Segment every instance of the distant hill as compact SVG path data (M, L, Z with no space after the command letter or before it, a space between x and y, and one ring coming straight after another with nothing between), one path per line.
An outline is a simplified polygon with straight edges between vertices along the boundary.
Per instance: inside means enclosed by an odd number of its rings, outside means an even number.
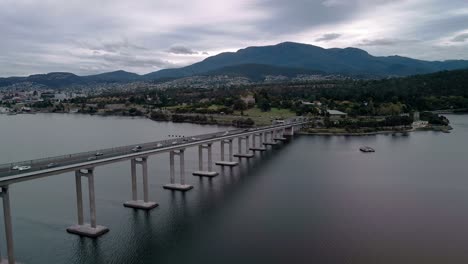
M18 77L0 78L0 87L3 86L11 85L16 83L27 82L44 85L51 88L56 88L66 86L72 84L86 84L86 80L81 77L71 73L63 72L51 72L53 73L31 75L27 77Z
M104 82L122 82L135 81L141 79L141 76L137 74L120 70L112 72L111 72L94 75L84 76L83 78L89 81Z
M290 42L286 42L271 46L255 47L250 47L234 52L229 52L210 57L202 61L189 66L176 69L167 69L151 73L144 75L145 78L154 79L165 77L181 77L201 74L230 66L256 64L268 65L278 67L282 67L320 71L331 74L366 75L371 75L384 77L389 76L404 76L436 72L438 71L464 68L468 68L468 61L459 60L455 61L438 61L432 62L419 60L398 56L380 57L372 56L363 50L355 48L349 48L341 49L337 48L327 49L311 45Z
M434 61L426 61L397 56L379 57L371 55L363 50L355 48L338 48L326 49L312 45L288 42L270 46L250 47L234 52L221 53L189 66L173 69L166 69L143 75L122 71L117 71L87 76L80 76L70 73L61 72L33 75L26 77L20 77L0 78L0 87L23 82L30 82L45 85L52 88L100 83L121 83L137 81L160 81L199 75L216 75L243 76L255 81L262 81L266 75L283 75L289 77L300 74L338 74L352 76L359 78L364 77L378 77L383 78L395 76L405 76L430 73L446 70L468 69L468 61L464 60Z
M43 85L52 88L59 88L66 87L74 85L84 85L100 83L122 83L136 81L141 79L141 76L137 74L123 71L115 71L112 72L94 75L84 76L78 76L72 73L62 72L54 72L45 74L41 74L31 75L27 77L16 77L0 78L0 87L5 86L26 82Z

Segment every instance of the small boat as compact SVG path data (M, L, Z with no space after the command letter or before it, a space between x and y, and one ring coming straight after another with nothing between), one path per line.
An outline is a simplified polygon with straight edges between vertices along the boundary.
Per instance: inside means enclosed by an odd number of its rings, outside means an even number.
M367 146L362 146L361 148L360 146L360 151L363 152L367 153L371 152L375 152L376 151L372 148Z

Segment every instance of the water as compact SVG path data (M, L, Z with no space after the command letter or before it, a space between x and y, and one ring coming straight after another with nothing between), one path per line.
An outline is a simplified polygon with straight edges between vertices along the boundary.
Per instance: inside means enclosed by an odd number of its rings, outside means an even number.
M466 263L468 259L468 197L467 156L468 116L449 116L455 130L450 134L427 132L414 133L407 137L378 136L360 137L323 137L301 136L282 146L263 154L233 170L227 169L214 179L200 179L189 175L198 165L196 149L188 149L186 156L187 180L196 187L185 195L161 189L169 179L168 155L160 155L149 158L150 199L159 203L159 207L149 212L134 211L121 206L130 196L129 161L96 168L97 223L109 227L111 231L96 241L65 233L66 226L76 223L75 187L73 173L18 184L11 187L14 233L17 259L24 263L317 263ZM162 139L169 134L201 134L225 129L220 127L183 124L159 123L143 119L70 115L0 115L0 163ZM370 145L378 152L371 154L359 153L360 145ZM219 146L215 144L214 160L219 159ZM3 241L0 248L5 252Z

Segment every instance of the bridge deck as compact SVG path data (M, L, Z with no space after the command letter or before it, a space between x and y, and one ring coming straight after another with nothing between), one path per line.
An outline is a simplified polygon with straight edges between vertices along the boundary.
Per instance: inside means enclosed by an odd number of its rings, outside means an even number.
M226 139L232 139L238 137L294 126L302 125L307 123L307 121L302 121L249 129L238 129L229 131L206 134L188 137L146 143L99 150L33 160L0 165L0 186L5 186L14 183L63 173L81 169L89 168L131 159L133 158L144 157L161 153L215 142ZM16 166L31 166L26 170L18 170L12 169ZM137 146L141 146L140 150L133 150Z

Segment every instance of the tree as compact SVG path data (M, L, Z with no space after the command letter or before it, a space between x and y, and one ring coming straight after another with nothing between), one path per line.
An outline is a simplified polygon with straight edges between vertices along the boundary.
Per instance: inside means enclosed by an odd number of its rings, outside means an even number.
M259 107L261 111L266 112L270 111L271 110L271 106L270 102L266 99L261 99L258 104L258 108Z

